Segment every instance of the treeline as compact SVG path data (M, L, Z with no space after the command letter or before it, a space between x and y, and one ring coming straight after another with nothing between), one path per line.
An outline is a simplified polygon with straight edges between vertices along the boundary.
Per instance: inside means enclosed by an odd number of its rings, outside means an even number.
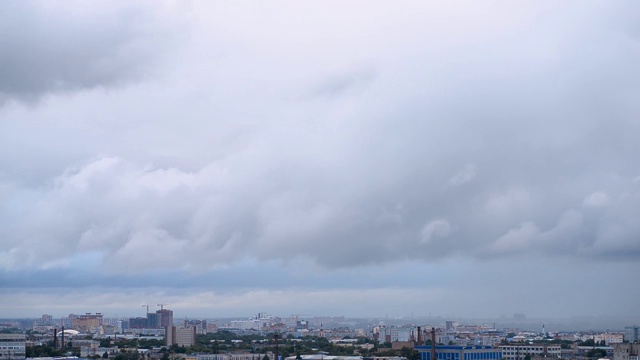
M243 350L256 353L276 352L276 347L274 338L275 334L261 335L237 335L229 331L222 330L217 332L204 335L197 335L195 345L186 349L187 352L214 353L219 353L234 350ZM366 356L378 350L376 346L371 350L359 348L352 345L343 346L334 344L327 339L322 337L312 336L307 336L300 338L295 338L291 335L278 339L278 354L284 357L325 352L334 355L353 355L357 353ZM370 342L370 340L362 338L357 340L357 344L361 344Z

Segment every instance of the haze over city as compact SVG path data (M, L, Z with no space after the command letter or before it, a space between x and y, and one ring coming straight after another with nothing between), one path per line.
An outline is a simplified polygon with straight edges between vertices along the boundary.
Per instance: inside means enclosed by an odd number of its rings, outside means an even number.
M299 313L353 317L511 318L516 312L538 319L584 317L638 319L640 248L640 3L636 1L352 2L90 1L1 1L0 10L0 318L65 316L70 313L101 312L110 316L144 314L143 304L168 303L181 317L244 317L259 311L283 315Z

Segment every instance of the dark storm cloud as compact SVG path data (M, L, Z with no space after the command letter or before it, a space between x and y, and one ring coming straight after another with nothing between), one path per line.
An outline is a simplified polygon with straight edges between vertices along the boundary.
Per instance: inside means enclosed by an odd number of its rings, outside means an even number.
M0 102L11 100L32 101L50 93L78 91L98 87L106 87L124 84L141 79L154 63L159 51L167 45L167 40L174 36L166 24L160 24L155 17L156 8L138 3L112 7L102 2L83 3L61 2L53 4L29 1L4 1L0 5Z

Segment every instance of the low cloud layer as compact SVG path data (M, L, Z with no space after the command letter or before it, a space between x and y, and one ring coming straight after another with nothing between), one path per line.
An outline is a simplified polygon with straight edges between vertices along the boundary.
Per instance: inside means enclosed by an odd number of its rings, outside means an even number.
M411 259L430 261L455 255L483 258L535 253L545 256L575 256L598 260L634 260L640 253L638 241L640 230L635 220L640 210L640 184L634 177L617 174L610 179L601 179L599 167L556 175L562 165L550 155L541 169L530 168L525 171L543 171L548 174L538 181L526 180L526 173L514 172L500 176L501 164L493 159L482 159L488 164L479 166L477 179L461 186L448 183L449 174L437 174L446 164L423 167L417 163L410 173L399 174L390 179L377 177L387 164L376 170L375 160L363 159L360 165L345 152L343 161L352 162L350 169L336 164L320 165L308 156L291 158L284 162L272 153L268 168L251 160L268 154L268 149L259 149L231 162L219 161L193 172L170 168L158 168L111 157L97 159L59 176L26 203L28 189L14 189L4 197L8 204L20 203L22 209L5 208L3 212L5 247L0 261L5 268L61 266L84 254L99 254L104 266L115 272L137 272L158 267L173 267L191 271L204 271L246 259L279 259L285 263L290 258L305 257L324 267L346 267ZM404 182L416 182L410 188Z

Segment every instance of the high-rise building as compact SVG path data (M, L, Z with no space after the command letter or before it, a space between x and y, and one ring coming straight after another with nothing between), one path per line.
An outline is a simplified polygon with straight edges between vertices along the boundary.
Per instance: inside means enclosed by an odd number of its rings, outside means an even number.
M460 324L456 321L446 321L445 324L445 330L448 331L455 331L455 330L459 325Z
M156 313L147 313L147 316L146 327L151 329L160 328L160 314Z
M25 334L7 333L0 333L0 360L20 360L26 358L25 345Z
M637 326L631 326L625 327L624 338L625 341L632 342L640 342L640 326L635 325Z
M196 332L196 327L186 327L166 326L165 329L165 345L168 346L174 345L183 346L187 347L195 344Z
M128 328L133 329L142 329L147 328L147 318L139 317L135 317L137 318L129 318L128 323Z
M174 325L173 318L173 311L168 309L163 309L155 311L157 315L158 313L159 318L159 328L164 328L168 326L172 326Z
M43 314L41 318L36 320L36 325L44 325L42 326L52 325L53 323L53 319L52 315L47 314Z

